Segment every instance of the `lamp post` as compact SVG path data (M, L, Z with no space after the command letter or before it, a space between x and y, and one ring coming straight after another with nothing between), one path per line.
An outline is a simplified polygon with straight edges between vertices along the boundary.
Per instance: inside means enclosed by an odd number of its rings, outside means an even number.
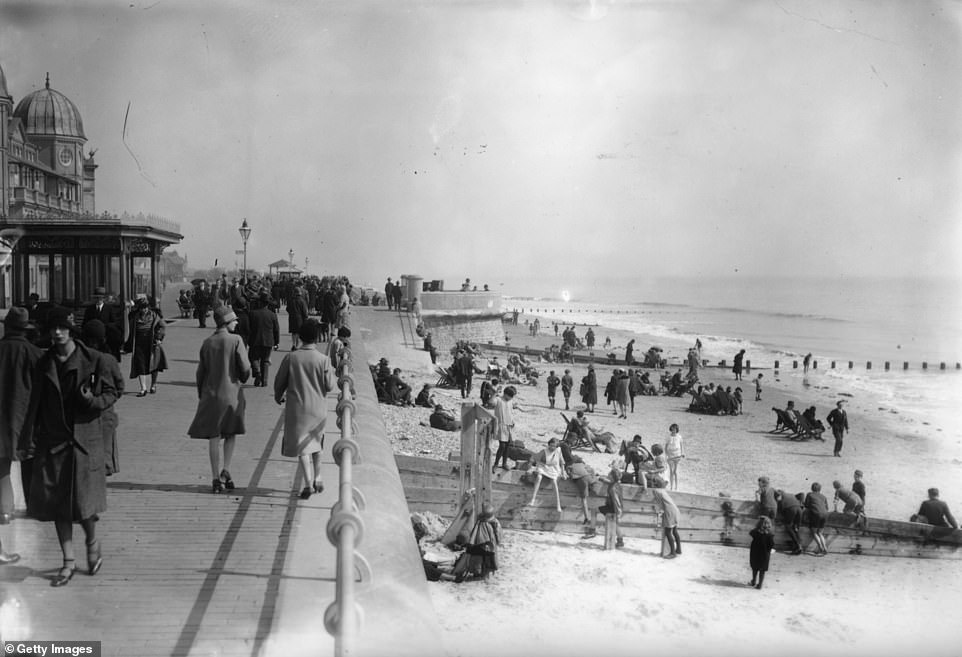
M289 257L289 264L290 274L293 275L294 261L294 253L293 249L290 249L288 253Z
M305 276L308 272L309 266L309 257L305 257Z
M246 283L247 277L247 243L251 232L251 228L248 225L246 218L242 222L242 226L238 229L243 242L243 274L242 276Z

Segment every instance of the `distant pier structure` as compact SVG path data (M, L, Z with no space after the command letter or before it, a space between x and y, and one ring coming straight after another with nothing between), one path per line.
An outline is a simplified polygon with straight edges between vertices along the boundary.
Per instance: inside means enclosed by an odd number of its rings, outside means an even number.
M502 322L503 310L501 293L481 290L453 291L444 291L444 281L426 281L418 275L403 275L402 280L403 302L409 310L417 305L425 331L431 331L434 346L443 354L461 340L485 344L505 345L505 334Z

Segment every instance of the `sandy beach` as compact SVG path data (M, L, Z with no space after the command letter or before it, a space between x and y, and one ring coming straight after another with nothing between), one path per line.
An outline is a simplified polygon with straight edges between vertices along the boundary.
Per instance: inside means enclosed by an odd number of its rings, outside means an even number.
M506 530L500 554L501 568L489 584L431 583L431 591L445 635L445 655L518 654L580 655L599 648L612 655L637 654L648 649L684 649L683 654L761 654L789 649L791 654L889 655L924 646L927 654L953 654L954 627L939 620L962 600L957 585L962 566L959 561L829 555L823 558L776 553L762 591L745 586L751 575L746 549L686 544L683 558L662 561L658 542L628 539L625 550L603 551L603 540L549 533ZM602 397L589 422L626 440L640 432L646 445L663 441L671 422L680 424L687 456L679 468L680 490L752 499L758 476L767 475L775 487L794 493L808 490L814 480L830 493L833 478L850 486L855 468L865 472L867 514L904 521L917 510L928 486L937 486L957 516L962 510L962 485L956 475L962 460L962 446L954 427L935 427L892 413L872 400L859 398L814 374L807 378L762 369L766 381L762 401L756 402L747 384L743 416L723 417L688 413L688 397L639 397L627 420L619 420ZM784 408L790 398L802 409L815 404L822 419L840 398L847 400L851 429L840 459L832 456L832 440L795 442L771 433L776 420L771 407ZM458 450L459 436L422 426L428 409L381 406L395 452L441 459ZM549 409L543 377L539 386L519 386L516 436L535 452L564 429L559 409ZM438 380L426 354L415 350L379 345L416 391ZM542 348L556 341L552 331L530 337L522 316L518 326L505 325L512 345ZM700 381L736 385L730 370L709 367L700 372ZM435 389L436 398L449 409L458 410L461 400L458 390ZM580 453L597 472L605 472L614 455ZM620 356L630 335L602 329L599 342L610 336ZM598 366L599 394L613 368ZM587 366L569 366L577 383ZM565 368L544 362L539 367L544 373ZM584 406L573 397L571 413ZM542 503L549 504L549 492L542 488ZM443 353L438 364L450 364L450 357Z

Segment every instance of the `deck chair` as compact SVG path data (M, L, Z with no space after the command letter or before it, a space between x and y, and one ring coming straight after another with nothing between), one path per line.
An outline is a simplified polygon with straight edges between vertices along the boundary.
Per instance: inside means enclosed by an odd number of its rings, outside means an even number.
M802 440L811 439L822 440L821 436L824 430L825 429L813 424L803 415L799 415L797 419L797 434L793 438L793 440Z
M586 435L576 421L568 419L563 412L561 415L564 420L566 428L561 441L566 444L572 449L583 449L601 452L600 448L592 441Z
M445 388L459 388L458 383L450 371L437 365L435 368L438 379L434 387Z
M780 433L786 431L790 431L793 436L799 433L798 424L795 417L793 417L785 410L774 407L772 409L776 414L777 417L775 429L770 433Z

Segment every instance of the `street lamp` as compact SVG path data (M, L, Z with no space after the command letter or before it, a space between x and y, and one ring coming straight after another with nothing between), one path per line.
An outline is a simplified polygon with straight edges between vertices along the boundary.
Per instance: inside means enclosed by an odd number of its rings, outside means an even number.
M242 222L242 226L238 229L243 242L243 277L246 282L247 276L247 243L251 232L251 228L248 225L246 218Z
M305 274L307 274L309 267L309 257L305 257Z
M289 256L289 267L292 271L291 270L291 274L293 274L294 264L294 254L293 249L290 249L288 254Z

